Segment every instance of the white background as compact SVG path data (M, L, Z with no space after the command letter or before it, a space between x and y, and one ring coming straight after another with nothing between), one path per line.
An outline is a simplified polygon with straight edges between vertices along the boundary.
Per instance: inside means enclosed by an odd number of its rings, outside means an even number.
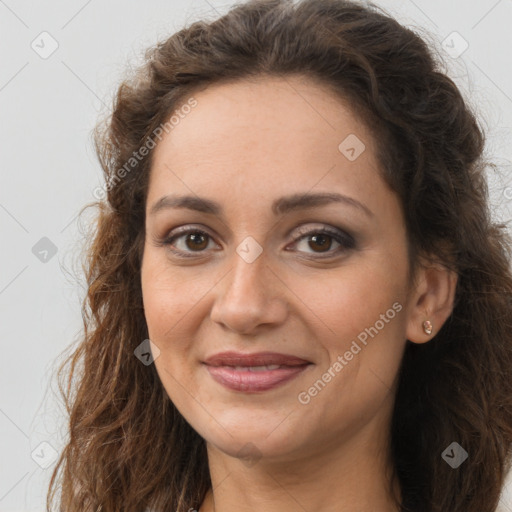
M128 68L140 62L144 49L196 19L224 14L231 3L211 0L154 0L150 2L82 0L34 2L0 0L0 124L1 158L0 205L1 246L0 259L0 512L43 510L46 489L53 464L44 470L36 461L52 463L52 446L59 451L66 428L62 408L54 398L55 384L50 385L60 351L76 340L81 328L80 304L84 291L77 263L81 244L77 215L81 207L93 200L92 190L101 183L101 172L91 144L91 131L99 115L111 105L112 94ZM449 65L451 75L480 112L489 134L488 153L501 165L502 176L491 180L492 199L497 218L508 221L512 212L512 171L511 162L512 90L512 0L494 0L376 0L402 23L432 33ZM46 262L41 261L31 249L46 236L58 252L52 257L49 251ZM30 46L38 44L40 52L49 50L54 39L59 48L45 60ZM508 498L503 510L512 510L512 497ZM467 43L469 47L456 59L454 53L460 53ZM440 43L444 40L453 48L448 50ZM52 36L39 36L44 30Z

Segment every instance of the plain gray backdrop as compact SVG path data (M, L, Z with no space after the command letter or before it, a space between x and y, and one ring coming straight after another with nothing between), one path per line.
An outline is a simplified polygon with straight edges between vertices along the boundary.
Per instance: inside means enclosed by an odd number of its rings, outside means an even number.
M1 231L0 278L1 349L0 366L0 512L43 510L49 477L66 434L65 412L54 395L56 359L61 351L76 340L81 328L80 303L84 295L83 280L77 272L82 240L77 215L81 207L94 199L92 192L101 182L101 171L91 144L91 129L110 104L113 93L126 72L141 61L144 49L199 18L212 18L227 11L232 3L213 0L155 0L148 2L83 0L34 2L0 0L0 129L1 151L0 220ZM488 133L487 153L501 166L501 175L490 177L492 201L496 217L507 222L512 214L512 56L512 0L413 0L375 0L401 22L425 34L430 33L450 69L450 74L479 113ZM502 510L512 510L512 493L505 491Z

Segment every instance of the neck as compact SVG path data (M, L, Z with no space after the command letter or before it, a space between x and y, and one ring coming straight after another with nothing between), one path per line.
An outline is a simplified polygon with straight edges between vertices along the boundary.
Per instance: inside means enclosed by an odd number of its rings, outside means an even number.
M227 455L208 443L208 456L212 486L198 512L273 512L314 510L318 512L346 511L371 512L397 512L398 508L392 496L392 486L396 497L401 496L398 482L391 483L391 460L389 449L383 449L389 437L368 426L347 442L338 442L333 446L324 446L322 451L308 452L302 449L300 454L286 460L277 460L266 457L248 463Z

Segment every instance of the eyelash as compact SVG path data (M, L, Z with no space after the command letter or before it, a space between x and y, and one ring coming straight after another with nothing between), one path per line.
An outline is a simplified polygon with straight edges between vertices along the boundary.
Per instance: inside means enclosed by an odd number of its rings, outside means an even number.
M299 237L292 243L296 244L302 240L315 235L325 235L330 237L341 246L334 250L329 250L324 253L320 252L315 253L314 251L308 254L315 254L319 256L308 256L314 259L321 259L331 257L335 254L348 251L357 247L354 239L351 235L341 230L324 227L323 228L311 229L307 230L299 228ZM160 242L162 246L167 246L169 250L178 257L187 258L195 257L206 251L206 249L199 251L184 251L174 248L174 242L179 239L193 233L202 235L213 241L213 238L204 230L197 228L178 228L177 232L169 236ZM325 254L328 256L321 256Z

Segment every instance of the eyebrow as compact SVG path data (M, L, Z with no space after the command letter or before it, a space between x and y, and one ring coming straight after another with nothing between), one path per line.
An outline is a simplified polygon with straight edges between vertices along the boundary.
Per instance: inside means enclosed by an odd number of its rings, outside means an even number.
M295 194L278 198L272 203L271 210L276 215L282 215L289 212L304 209L323 206L334 203L341 203L355 208L364 213L369 217L374 217L373 212L365 205L351 197L337 193L315 193ZM193 195L177 196L171 196L167 195L162 197L154 203L150 210L150 214L153 215L165 209L178 208L183 208L214 215L222 216L223 212L222 206L218 203L212 200Z

